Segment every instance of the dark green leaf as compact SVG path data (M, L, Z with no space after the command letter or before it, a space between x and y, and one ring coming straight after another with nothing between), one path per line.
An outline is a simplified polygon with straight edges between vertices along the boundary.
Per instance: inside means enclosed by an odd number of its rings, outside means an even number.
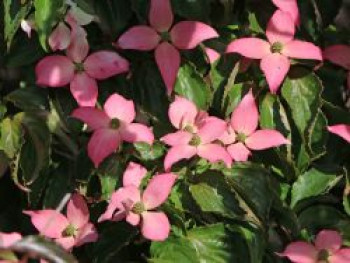
M23 136L20 122L16 119L5 118L1 123L0 126L1 130L0 147L6 154L10 159L14 158L15 155L19 150L22 144L23 139L22 136Z

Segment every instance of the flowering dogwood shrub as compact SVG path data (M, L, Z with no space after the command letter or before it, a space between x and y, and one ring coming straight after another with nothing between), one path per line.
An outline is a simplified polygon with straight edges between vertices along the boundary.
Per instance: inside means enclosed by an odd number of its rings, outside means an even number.
M347 0L241 0L4 0L1 5L0 72L0 262L66 262L108 263L112 262L309 263L350 263L350 90L350 32Z

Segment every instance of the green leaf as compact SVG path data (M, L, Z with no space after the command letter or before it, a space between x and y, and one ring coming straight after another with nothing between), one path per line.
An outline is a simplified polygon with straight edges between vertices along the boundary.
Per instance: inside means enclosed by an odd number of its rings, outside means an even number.
M26 141L23 146L21 150L20 157L20 167L21 167L24 179L27 184L30 184L38 178L42 170L48 167L50 158L50 154L51 136L50 132L46 124L46 119L33 114L27 113L22 113L24 114L18 115L25 130L26 134L25 139Z
M0 151L0 178L2 177L7 170L9 162L9 160L8 159L4 153L5 152Z
M311 125L312 121L315 119L321 105L321 95L323 88L321 82L318 77L314 74L300 68L296 68L290 75L286 80L283 85L282 90L282 96L286 101L291 111L292 116L295 123L302 138L305 138L308 129Z
M78 262L73 255L68 253L64 249L54 242L39 236L27 236L22 239L10 247L8 248L16 252L30 254L30 255L42 258L47 259L51 262L58 263L76 263Z
M207 21L210 15L210 0L185 0L179 1L173 0L172 5L174 12L183 17L193 20L198 20Z
M231 218L240 218L244 215L244 211L240 208L234 192L233 192L228 184L227 184L223 175L219 173L208 172L201 175L199 179L199 183L191 185L189 189L194 199L203 212L209 212L216 213L223 216Z
M5 100L9 101L16 105L16 107L17 107L25 111L42 110L48 109L47 90L41 88L35 87L25 87L27 88L23 88L17 89L13 91L5 97Z
M182 237L176 237L172 236L163 242L153 242L151 246L151 255L152 257L151 262L167 262L170 258L172 262L193 263L208 262L215 263L238 262L244 262L248 255L246 246L240 242L242 242L238 235L235 235L226 230L223 224L218 224L195 228L187 232L187 235Z
M134 146L139 155L139 158L144 161L152 161L158 159L164 155L165 149L164 145L158 142L156 142L152 145L142 142L138 142L140 143L134 143Z
M102 198L103 199L108 201L112 194L115 190L117 185L121 180L125 169L125 165L120 161L116 161L116 158L106 160L99 169L99 173L98 174L101 186L101 190Z
M103 230L100 234L98 241L94 244L93 253L94 259L91 261L94 263L107 263L118 262L118 254L123 247L128 245L136 236L138 233L138 229L125 222L117 222L119 223L108 224Z
M39 39L42 47L47 51L47 40L53 28L57 23L57 22L63 18L65 11L65 4L64 0L34 0L35 14L34 12L35 22L36 28L39 35Z
M0 149L2 149L10 159L14 158L15 155L19 150L22 144L23 139L22 136L23 136L20 122L16 119L5 118L1 123L0 126L1 135L0 140Z
M177 80L175 86L175 92L180 95L194 102L199 108L203 110L207 110L209 106L211 98L209 87L203 79L203 78L195 69L190 63L185 63L179 70Z
M22 20L27 16L31 9L32 3L31 1L24 2L19 0L4 0L3 4L4 6L4 15L5 13L4 22L4 30L5 40L7 45L7 49L9 49L13 40L14 37L20 26Z
M327 193L331 189L338 183L343 176L338 176L335 174L331 174L322 172L313 168L305 173L301 175L298 179L293 185L292 189L291 206L293 207L300 201L313 196L316 196Z

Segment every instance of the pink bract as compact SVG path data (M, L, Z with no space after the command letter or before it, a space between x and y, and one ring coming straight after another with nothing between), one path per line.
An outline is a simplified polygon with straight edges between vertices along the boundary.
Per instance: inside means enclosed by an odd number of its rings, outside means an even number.
M250 90L244 97L232 113L231 118L226 131L220 139L226 146L228 152L234 161L247 161L249 156L251 155L251 150L261 150L279 146L281 145L290 143L281 133L275 130L271 130L267 129L257 130L259 115L258 111L252 91Z
M350 89L350 46L346 45L334 45L326 48L323 53L324 59L331 61L331 62L348 70L347 85L348 89Z
M290 14L291 17L295 25L299 25L300 23L300 17L297 0L272 0L272 1L276 7L285 12Z
M112 94L107 100L104 105L104 110L97 109L92 107L81 107L74 110L72 116L88 124L88 125L93 131L93 133L88 144L88 154L96 168L108 156L118 149L120 144L124 141L133 143L136 142L145 142L149 144L152 144L154 140L153 132L146 126L142 124L132 123L136 116L134 104L131 100L127 100L118 94Z
M266 30L266 34L268 41L253 37L247 38L242 38L235 40L229 44L226 52L230 53L233 52L241 54L242 56L254 59L261 59L260 68L264 73L271 92L276 93L288 72L290 67L290 58L303 59L309 59L322 60L322 52L320 48L311 43L294 39L295 27L290 15L280 10L277 10L270 19Z
M73 194L67 206L67 217L55 210L48 209L36 211L24 211L24 213L30 216L32 223L41 234L49 238L52 238L64 248L70 251L74 247L80 246L86 243L95 242L98 238L98 234L93 224L89 222L89 211L86 203L83 197L78 194Z
M130 163L125 172L123 178L123 187L114 192L112 196L109 204L105 213L100 216L99 222L107 220L118 221L125 219L130 224L135 226L140 225L142 234L145 238L155 241L163 241L169 236L170 230L170 223L165 213L161 212L152 211L165 202L169 195L177 177L175 174L170 173L158 174L152 177L143 193L139 189L141 180L143 179L147 172L145 168L140 165L134 163Z
M22 239L22 235L21 234L16 232L10 233L6 233L0 232L0 248L7 248L11 246L13 244L17 242Z
M177 132L168 134L162 137L161 140L162 141L171 147L166 155L164 162L164 166L166 171L170 170L173 164L183 159L189 159L197 155L207 160L212 163L223 161L230 168L232 161L230 156L222 146L213 142L225 133L226 124L224 121L215 117L208 116L207 112L199 111L192 101L177 96L175 100L169 107L169 118L174 127L178 129Z
M77 26L72 29L73 38L66 52L67 56L59 55L53 55L43 58L37 65L35 70L37 79L36 83L41 86L56 87L61 87L70 84L70 89L79 106L95 106L98 95L98 88L96 80L106 79L115 75L129 71L129 65L128 61L118 55L117 53L109 51L99 51L87 56L89 49L85 31L81 26Z
M341 124L337 124L339 125L328 126L328 131L337 135L341 137L345 140L350 143L350 125Z
M278 254L283 257L286 257L294 263L316 263L320 262L339 263L345 263L350 262L350 249L345 248L341 248L342 244L342 239L340 235L337 231L329 230L322 230L317 234L314 245L306 242L300 241L290 243L282 253Z
M132 49L144 51L149 51L155 49L155 59L169 94L172 93L181 61L180 54L178 49L186 50L195 48L198 44L208 39L218 37L217 32L211 27L201 22L193 21L182 21L172 26L174 18L171 6L170 0L151 0L149 16L149 20L150 26L135 26L126 31L117 41L116 46L125 49Z

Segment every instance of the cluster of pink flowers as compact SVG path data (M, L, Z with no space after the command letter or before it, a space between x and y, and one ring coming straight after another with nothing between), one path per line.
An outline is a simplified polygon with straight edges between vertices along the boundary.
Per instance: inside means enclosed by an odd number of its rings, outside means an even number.
M343 243L341 235L337 231L331 230L322 230L316 236L314 244L311 244L303 241L299 241L290 243L282 253L278 254L283 257L287 257L291 261L294 263L321 263L325 262L332 263L346 263L350 262L350 248L342 248L342 243Z
M159 139L170 147L165 157L164 164L165 173L154 175L141 195L140 184L147 171L140 165L131 162L126 170L123 179L123 186L113 194L106 212L100 217L99 221L109 220L116 221L124 219L134 226L140 225L143 236L152 240L164 240L169 236L170 226L167 216L162 212L152 211L166 201L177 176L170 172L173 165L181 160L198 156L212 163L221 161L229 168L233 162L247 161L252 152L291 143L277 130L258 129L259 112L251 89L233 111L229 121L220 119L200 110L190 101L182 97L176 96L175 101L171 103L168 114L171 123L177 130ZM36 66L37 84L41 86L56 87L63 87L70 84L70 89L79 106L71 115L87 124L93 133L88 144L88 154L97 168L105 158L119 149L122 142L145 142L151 145L155 139L152 129L142 124L133 122L136 116L134 103L117 94L112 94L105 103L103 109L95 108L98 97L98 81L129 71L129 62L113 51L98 51L90 54L85 28L81 27L92 20L82 20L69 11L64 22L59 23L49 39L49 44L53 51L65 49L65 55L51 55L42 59ZM226 53L238 53L247 58L261 60L260 67L266 78L271 93L277 93L290 68L290 59L309 59L320 60L327 59L350 70L350 47L339 45L327 48L323 54L320 48L311 43L294 39L295 31L300 22L299 13L296 0L272 0L279 9L272 15L265 32L267 40L251 37L236 39L228 45ZM114 44L119 49L132 49L144 51L154 50L156 62L169 95L173 90L181 61L180 50L193 49L205 40L218 37L218 33L208 25L195 21L181 21L173 26L174 18L170 0L150 0L149 25L138 25L127 30ZM67 217L53 210L26 211L41 234L55 240L68 250L97 239L96 229L89 221L89 212L85 202L80 195L74 195L67 208ZM350 126L341 124L329 127L329 131L339 135L350 142ZM209 61L214 61L220 56L214 49L205 48ZM292 247L282 254L293 260L288 252L293 251ZM325 246L318 246L316 242L317 249L329 249ZM294 261L303 263L316 261Z

